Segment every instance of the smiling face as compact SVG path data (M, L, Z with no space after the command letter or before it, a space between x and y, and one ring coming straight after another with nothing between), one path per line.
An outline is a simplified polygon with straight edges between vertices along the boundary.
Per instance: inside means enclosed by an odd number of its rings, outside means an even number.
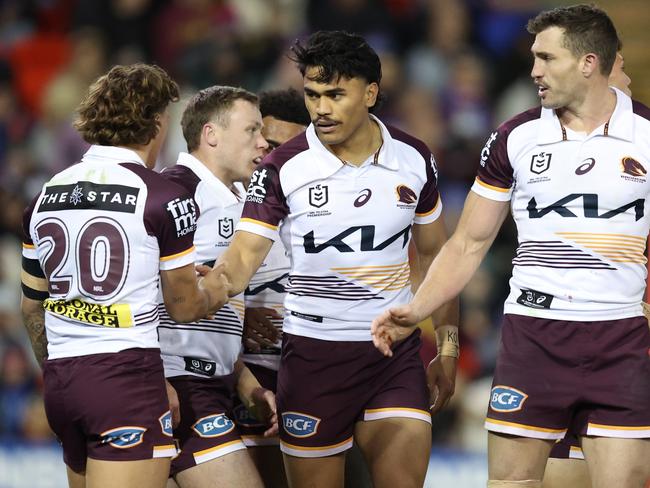
M557 109L572 105L575 101L581 99L581 95L586 91L585 80L581 70L582 60L578 58L568 49L563 44L564 29L554 26L546 29L536 35L531 51L534 57L534 63L531 76L538 87L538 94L541 100L541 105L545 108Z
M258 106L246 100L235 100L226 117L227 124L221 125L215 122L211 122L218 135L218 141L216 146L218 163L222 171L226 173L229 180L247 183L256 167L264 155L268 145L261 133L262 123L261 115Z
M304 80L305 103L318 137L324 144L332 146L344 143L354 136L368 120L369 109L375 104L378 92L378 85L357 77L353 78L335 77L328 82L320 82L314 81L319 72L319 67L308 67L305 73Z

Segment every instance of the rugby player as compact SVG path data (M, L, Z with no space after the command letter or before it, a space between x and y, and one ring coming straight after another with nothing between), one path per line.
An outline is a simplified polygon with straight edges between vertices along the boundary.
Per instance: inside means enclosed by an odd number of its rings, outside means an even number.
M158 333L170 397L178 397L180 422L174 429L175 436L179 441L181 452L172 462L170 474L181 488L199 486L228 487L263 487L262 482L235 425L229 415L235 390L241 394L244 408L253 408L261 417L262 435L274 433L267 424L276 422L274 393L261 387L255 378L238 358L240 354L244 314L244 296L239 294L212 316L193 322L175 324L167 314L163 303L158 307L161 318ZM261 133L262 123L257 96L243 89L225 86L213 86L200 91L190 99L182 115L181 125L189 153L180 153L177 164L161 173L165 178L182 186L194 197L199 215L194 240L198 265L211 266L229 244L242 211L245 192L243 187L264 155L268 145Z
M269 251L278 233L291 255L277 395L281 446L290 486L343 487L345 453L356 441L367 459L375 487L422 487L429 459L431 432L427 379L419 357L420 337L416 334L399 343L391 360L374 351L370 334L370 320L384 305L405 303L411 298L407 245L413 239L425 270L446 238L437 184L437 169L433 156L423 143L383 123L370 113L378 99L381 68L378 56L360 36L337 31L314 33L304 44L297 40L291 51L303 76L306 105L312 122L307 131L270 153L253 175L248 188L247 201L232 244L218 262L224 263L233 296L242 291ZM440 408L453 392L458 352L454 341L427 368L432 390L438 392L435 408ZM436 314L435 323L455 327L458 307L451 303Z
M568 486L572 488L591 488L591 482L580 444L579 436L570 429L564 438L553 446L545 469L543 481L543 488L562 488ZM611 72L609 76L609 85L617 88L627 95L631 96L630 84L631 80L624 70L624 59L619 49ZM648 318L648 308L644 302L644 313Z
M192 321L215 311L226 302L226 283L218 267L196 280L193 239L197 216L195 200L184 189L152 171L169 125L168 105L178 100L178 85L159 67L140 64L116 67L95 81L79 107L75 127L91 146L80 162L50 178L25 212L23 242L22 315L36 354L43 367L45 408L49 423L62 445L70 487L163 487L167 480L171 458L176 452L157 336L159 275L165 305L174 321Z
M506 302L501 344L487 416L489 487L540 487L549 453L556 439L562 439L570 426L578 431L593 487L641 488L650 475L650 367L648 356L650 333L641 307L646 275L644 251L649 228L647 167L650 163L650 110L607 83L621 41L607 13L593 6L580 5L544 11L529 21L528 30L534 35L532 73L543 106L524 112L502 125L490 136L482 152L478 176L468 197L457 230L434 262L411 304L386 310L372 324L374 342L387 355L393 343L407 336L422 317L461 291L479 265L510 209L518 227L519 245L513 264L511 292Z

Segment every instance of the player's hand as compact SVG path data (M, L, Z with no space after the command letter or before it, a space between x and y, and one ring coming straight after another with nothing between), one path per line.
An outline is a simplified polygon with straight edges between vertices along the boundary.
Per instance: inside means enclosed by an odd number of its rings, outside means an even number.
M393 354L391 349L392 345L406 338L413 333L417 324L421 319L417 315L411 305L407 304L389 309L385 311L379 316L374 319L371 325L371 332L373 343L378 350L387 357L391 357Z
M455 386L457 365L457 358L446 356L437 355L429 364L426 371L427 377L427 381L430 393L430 410L432 415L438 413L449 401L453 395L455 390Z
M180 416L180 406L178 396L176 391L172 385L166 380L165 381L167 395L172 418L172 427L175 428L179 425L181 417Z
M229 298L228 293L230 289L230 283L225 274L225 264L219 264L211 268L204 265L199 265L195 266L197 273L202 276L199 280L199 286L207 291L210 300L209 309L210 314L214 313L226 304Z
M243 336L247 347L255 351L259 351L261 346L272 347L276 344L279 338L279 332L270 319L281 319L281 317L274 309L257 307L255 308L246 308L245 313Z
M269 427L264 433L264 437L269 437L277 435L279 431L277 410L275 396L272 391L261 387L253 389L252 396L252 404L249 409L255 418L269 426Z

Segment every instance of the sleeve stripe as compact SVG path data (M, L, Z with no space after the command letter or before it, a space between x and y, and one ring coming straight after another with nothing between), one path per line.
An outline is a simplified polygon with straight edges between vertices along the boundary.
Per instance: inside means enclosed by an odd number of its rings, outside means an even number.
M438 208L441 202L441 198L439 196L435 205L430 211L422 213L417 213L416 211L416 216L421 217L425 217L430 215L434 213Z
M38 260L39 259L31 259L24 256L22 258L22 268L24 271L37 278L45 278L45 275Z
M268 228L272 230L277 230L279 226L275 226L262 221L257 220L249 218L242 218L241 217L240 222L246 222L262 226Z
M477 177L475 181L480 185L489 189L504 193L508 193L510 190L510 188L506 188L506 189L490 185L482 181Z
M34 290L43 292L47 292L48 288L47 280L45 278L34 276L25 270L21 270L21 280L24 285Z
M33 244L26 243L22 243L23 248L30 249L35 249L35 245Z
M191 247L182 252L178 253L168 256L160 257L160 261L167 261L181 257L186 255L194 251L195 250L195 246L191 246Z

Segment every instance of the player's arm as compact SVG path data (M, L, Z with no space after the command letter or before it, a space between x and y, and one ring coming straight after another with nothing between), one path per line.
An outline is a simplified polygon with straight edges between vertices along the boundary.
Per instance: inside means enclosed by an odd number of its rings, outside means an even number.
M432 263L423 282L419 288L410 304L387 310L372 322L373 343L385 354L391 356L390 345L407 332L402 329L412 327L441 306L459 294L469 281L489 249L509 211L509 202L492 200L481 196L470 190L457 229L440 251Z
M278 430L278 426L277 409L273 392L262 387L257 379L246 366L241 359L238 359L234 367L234 371L237 382L237 392L241 401L248 410L252 413L254 417L270 426L270 427L263 435L268 436L277 434Z
M47 340L45 328L45 312L43 306L43 301L49 297L47 281L43 272L37 259L31 259L23 257L22 261L21 284L22 288L21 307L22 320L28 334L37 361L41 365L47 357Z
M429 364L427 368L427 377L431 398L432 414L436 413L447 404L454 393L457 367L457 361L459 356L458 339L459 307L458 297L450 300L434 311L431 316L436 335L438 354ZM421 225L416 224L413 228L413 240L417 253L417 265L419 269L419 276L425 276L436 255L440 252L448 237L443 218L440 217L432 223Z
M160 271L163 298L166 309L172 319L178 322L185 323L200 319L220 309L228 300L227 294L229 287L228 281L224 275L222 266L216 266L210 269L197 280L194 264L188 264L177 268Z
M218 259L217 265L223 265L224 273L230 284L230 288L228 293L231 297L241 293L245 290L254 274L261 265L273 245L273 240L248 231L238 230L235 234L228 248Z

